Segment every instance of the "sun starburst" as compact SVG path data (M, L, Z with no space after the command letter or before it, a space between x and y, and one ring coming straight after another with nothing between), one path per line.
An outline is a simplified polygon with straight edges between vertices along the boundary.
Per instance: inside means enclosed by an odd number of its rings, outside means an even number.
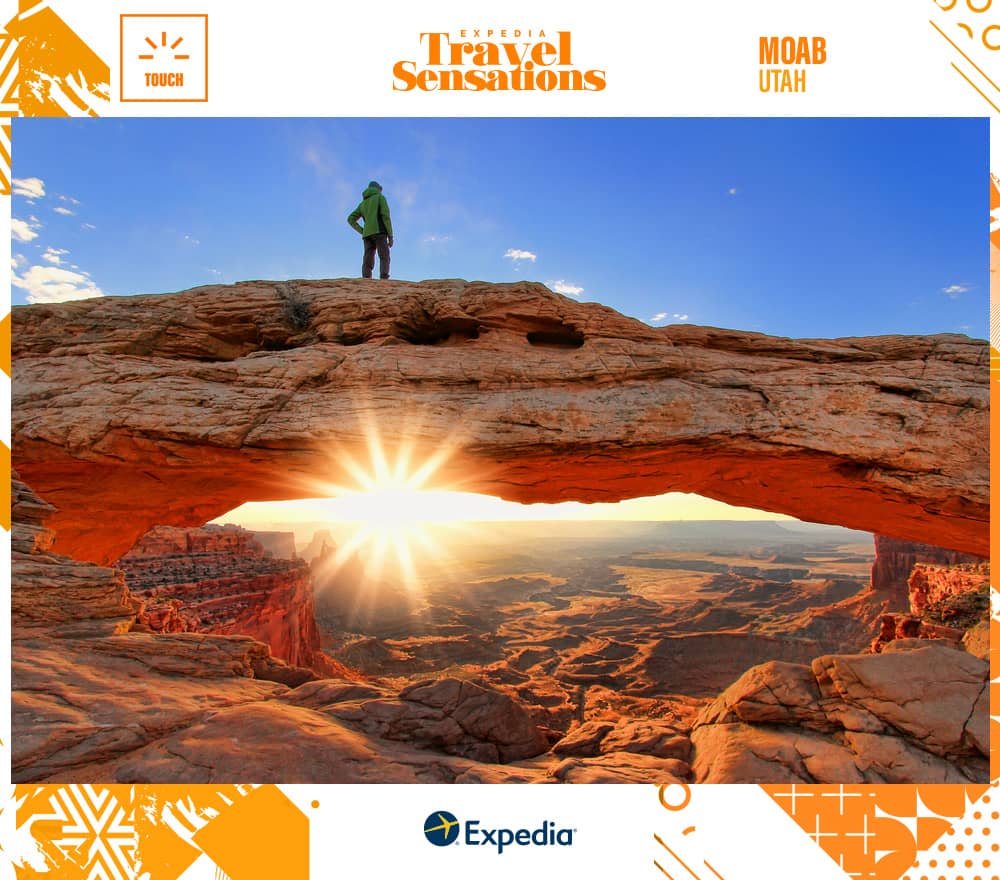
M429 561L437 565L449 557L445 545L434 537L432 524L451 520L449 510L458 487L439 480L439 471L459 447L455 442L439 445L429 453L422 449L409 432L389 450L376 424L370 423L366 426L364 450L361 457L340 448L333 453L331 470L342 475L339 482L320 481L311 484L309 494L329 499L329 509L340 521L354 523L353 531L322 564L318 580L328 580L352 560L361 560L365 589L377 590L384 577L402 585L415 605L420 593L420 562Z

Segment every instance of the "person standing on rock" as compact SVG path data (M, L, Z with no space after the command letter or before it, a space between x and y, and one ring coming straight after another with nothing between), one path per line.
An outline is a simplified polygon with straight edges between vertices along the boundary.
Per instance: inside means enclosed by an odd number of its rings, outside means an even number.
M389 207L387 201L382 193L382 187L377 181L371 180L362 195L362 200L355 210L351 212L347 219L348 224L363 236L364 250L362 266L362 278L372 278L376 251L379 257L380 279L386 280L390 277L390 249L393 245L393 235ZM364 221L363 228L358 222L359 218Z

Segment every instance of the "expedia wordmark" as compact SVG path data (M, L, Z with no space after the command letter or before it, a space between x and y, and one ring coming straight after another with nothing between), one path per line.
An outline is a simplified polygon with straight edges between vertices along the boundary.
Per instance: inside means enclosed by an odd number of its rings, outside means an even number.
M525 846L529 845L540 846L553 845L568 846L573 844L574 829L557 829L554 822L545 819L541 827L531 830L522 828L515 831L509 828L481 829L479 820L471 820L465 823L464 832L464 841L466 845L491 845L497 847L497 854L503 854L504 848L513 845Z
M511 846L570 846L574 844L575 829L557 828L555 821L545 820L539 827L514 829L504 827L484 828L480 820L468 820L461 824L451 812L439 811L429 815L424 824L424 833L429 842L437 846L446 846L457 841L460 837L456 826L462 825L462 843L466 846L493 846L498 855Z

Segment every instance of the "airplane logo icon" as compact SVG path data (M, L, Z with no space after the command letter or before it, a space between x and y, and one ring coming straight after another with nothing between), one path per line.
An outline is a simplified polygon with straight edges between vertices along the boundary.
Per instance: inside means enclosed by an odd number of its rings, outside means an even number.
M428 841L436 846L446 846L457 841L459 821L452 813L445 811L437 811L428 816L424 824L424 834Z

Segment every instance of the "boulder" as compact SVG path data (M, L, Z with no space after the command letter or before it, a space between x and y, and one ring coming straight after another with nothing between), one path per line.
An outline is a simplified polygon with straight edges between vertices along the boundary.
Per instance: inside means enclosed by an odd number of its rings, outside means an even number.
M323 710L342 721L355 723L360 729L382 738L415 744L488 763L506 763L539 755L549 747L545 737L522 706L505 693L488 686L452 678L444 678L432 681L416 683L403 689L398 695L334 703Z

